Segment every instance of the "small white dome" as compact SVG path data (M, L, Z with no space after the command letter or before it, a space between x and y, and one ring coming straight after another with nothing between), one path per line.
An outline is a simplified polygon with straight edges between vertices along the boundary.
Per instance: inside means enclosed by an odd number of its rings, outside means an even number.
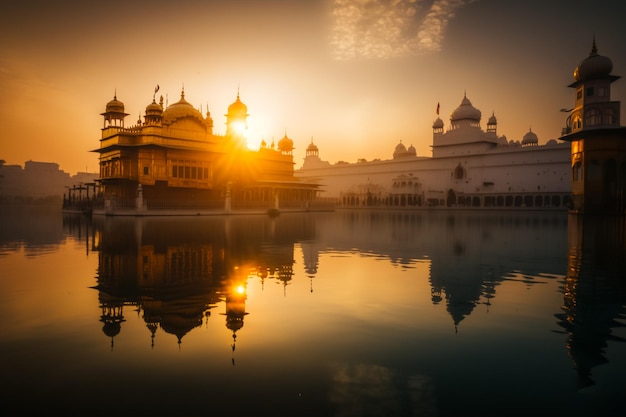
M454 111L450 117L451 121L467 120L471 120L479 122L481 119L481 112L473 106L469 99L465 95L459 107Z
M538 138L536 134L530 130L523 137L521 142L522 146L534 145L538 144Z

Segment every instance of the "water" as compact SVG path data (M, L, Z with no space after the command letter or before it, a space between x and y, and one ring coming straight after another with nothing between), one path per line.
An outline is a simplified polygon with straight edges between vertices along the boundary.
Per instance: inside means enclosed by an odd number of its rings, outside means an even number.
M53 414L74 415L373 416L612 416L626 414L626 325L625 230L623 221L575 218L562 213L486 212L388 212L340 211L333 213L282 214L278 217L256 216L168 218L85 218L37 209L4 209L0 221L0 313L3 408L13 415Z

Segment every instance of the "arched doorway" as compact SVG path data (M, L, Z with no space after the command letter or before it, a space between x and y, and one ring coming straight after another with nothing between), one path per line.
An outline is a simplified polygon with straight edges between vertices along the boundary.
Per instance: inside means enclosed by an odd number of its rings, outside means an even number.
M455 192L451 189L450 188L447 194L447 207L452 207L457 205L457 197Z

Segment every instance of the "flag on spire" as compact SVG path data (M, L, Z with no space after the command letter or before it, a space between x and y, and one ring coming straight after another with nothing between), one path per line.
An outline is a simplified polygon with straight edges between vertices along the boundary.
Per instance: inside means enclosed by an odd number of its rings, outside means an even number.
M155 88L155 95L156 93L157 92L158 92L160 88L161 87L157 84Z
M440 103L438 102L436 110L437 115L439 115L440 109Z

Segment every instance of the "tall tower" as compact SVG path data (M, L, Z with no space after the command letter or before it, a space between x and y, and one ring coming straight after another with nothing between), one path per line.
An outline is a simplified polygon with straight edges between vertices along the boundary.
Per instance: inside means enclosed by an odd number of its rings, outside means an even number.
M574 82L568 86L575 89L575 103L560 139L571 142L572 185L573 203L572 211L579 214L605 214L626 215L626 127L620 126L620 101L611 101L610 92L611 84L621 77L611 74L613 64L610 58L599 55L594 38L590 54L574 70Z
M247 107L240 99L238 91L236 100L228 107L228 111L226 115L226 136L236 144L245 147L247 144L247 117L249 116Z

